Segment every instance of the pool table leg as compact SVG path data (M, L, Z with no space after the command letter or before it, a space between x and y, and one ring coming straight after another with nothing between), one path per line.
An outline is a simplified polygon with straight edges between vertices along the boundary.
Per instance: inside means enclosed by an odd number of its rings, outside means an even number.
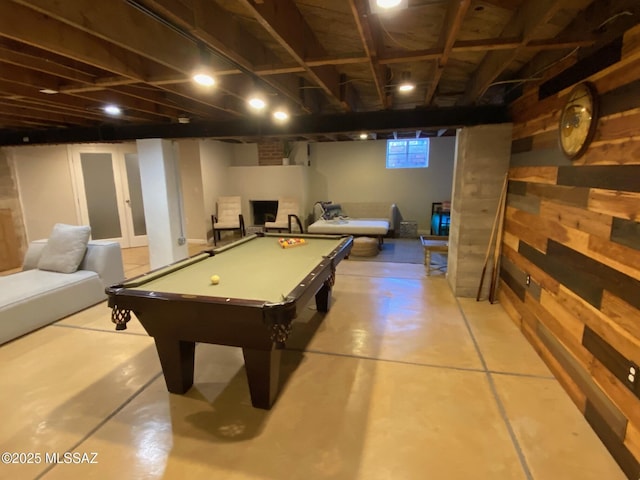
M328 312L330 304L331 298L331 287L329 283L325 282L318 292L316 293L315 297L316 303L316 307L318 312Z
M168 391L172 393L182 394L188 391L193 384L194 372L194 364L195 342L170 339L162 339L154 336L155 342L163 371Z
M277 395L279 387L279 375L280 367L281 349L272 348L271 350L259 350L243 348L243 353L252 403L255 408L270 409Z

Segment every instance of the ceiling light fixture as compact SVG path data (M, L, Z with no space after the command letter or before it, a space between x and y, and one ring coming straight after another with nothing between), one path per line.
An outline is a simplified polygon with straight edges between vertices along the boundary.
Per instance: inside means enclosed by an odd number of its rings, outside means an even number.
M182 115L178 117L178 123L182 124L186 124L190 123L190 119L189 117L185 115Z
M41 93L48 94L50 95L60 93L56 90L51 89L47 88L45 88L38 91Z
M249 99L248 103L251 108L255 110L261 110L265 108L266 107L266 103L264 99L259 96L255 95Z
M208 87L215 85L215 80L212 76L207 73L205 73L199 72L201 73L197 73L193 76L193 80L200 85Z
M360 133L359 137L361 140L365 140L368 139L368 134L363 132L364 133Z
M402 0L377 0L376 3L380 8L387 9L393 8L399 6Z
M415 89L415 85L416 84L411 81L411 77L409 72L403 72L402 74L401 81L398 87L398 90L403 93L407 93L412 91Z
M409 6L408 0L369 0L370 10L372 14L391 15L396 13L401 10L407 9Z
M117 116L121 114L122 112L121 108L116 105L110 104L111 105L107 105L103 108L104 112L108 114L113 116Z
M278 121L285 121L289 119L289 114L285 111L281 109L280 110L276 110L273 114L273 118Z

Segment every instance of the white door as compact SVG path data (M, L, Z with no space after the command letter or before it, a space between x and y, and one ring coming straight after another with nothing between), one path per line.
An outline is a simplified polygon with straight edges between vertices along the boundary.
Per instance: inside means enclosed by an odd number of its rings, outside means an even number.
M98 240L106 239L119 241L123 248L147 245L146 228L137 153L135 144L75 145L70 147L80 216L83 223L91 226L92 238Z

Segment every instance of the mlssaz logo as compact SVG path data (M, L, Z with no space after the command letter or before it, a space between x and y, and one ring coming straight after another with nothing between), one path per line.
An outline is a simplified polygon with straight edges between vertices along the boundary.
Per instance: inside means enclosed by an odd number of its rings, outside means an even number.
M45 453L45 463L60 464L96 464L98 463L97 459L98 453L94 452L87 453L79 452L67 452L61 453L59 452Z

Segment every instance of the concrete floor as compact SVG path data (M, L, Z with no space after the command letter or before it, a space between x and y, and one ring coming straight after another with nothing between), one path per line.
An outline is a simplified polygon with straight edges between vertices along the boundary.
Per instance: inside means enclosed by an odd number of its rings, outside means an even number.
M251 407L240 348L199 344L196 351L195 385L185 396L167 393L153 341L134 318L125 332L115 332L105 302L0 347L1 416L0 451L30 454L34 464L0 465L0 479L284 479L502 480L613 480L626 478L562 388L499 306L453 296L441 271L427 278L424 265L344 261L339 264L330 312L324 318L309 305L299 317L283 357L284 387L270 412ZM146 248L124 250L127 278L149 270ZM76 452L75 460L94 463L51 463L51 453Z

